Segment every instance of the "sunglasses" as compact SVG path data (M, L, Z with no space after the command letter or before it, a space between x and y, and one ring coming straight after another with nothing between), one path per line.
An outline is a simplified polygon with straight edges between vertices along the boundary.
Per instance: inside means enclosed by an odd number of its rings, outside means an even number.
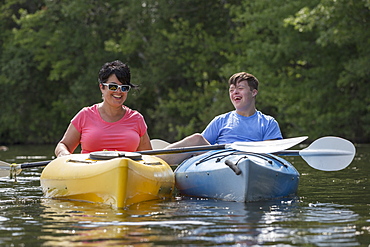
M109 90L113 91L117 91L119 88L121 91L122 92L129 92L129 91L131 87L130 85L122 85L112 84L102 83L102 85L107 86Z

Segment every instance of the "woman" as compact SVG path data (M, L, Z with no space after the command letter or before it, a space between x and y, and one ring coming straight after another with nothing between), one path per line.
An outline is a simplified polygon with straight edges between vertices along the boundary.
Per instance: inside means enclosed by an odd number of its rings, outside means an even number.
M147 132L147 126L143 117L140 113L123 105L128 96L129 89L138 87L130 83L130 70L127 65L118 60L104 64L99 72L99 86L102 93L103 102L82 109L72 120L60 142L56 146L55 153L57 157L68 155L74 152L77 146L81 144L82 153L88 153L96 151L109 150L127 151L131 152L143 150L151 150L150 138Z

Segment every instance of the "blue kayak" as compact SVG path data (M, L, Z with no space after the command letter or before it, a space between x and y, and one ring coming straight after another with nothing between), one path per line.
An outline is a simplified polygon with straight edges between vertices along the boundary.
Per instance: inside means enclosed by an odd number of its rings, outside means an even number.
M245 202L265 200L294 196L297 192L299 181L299 173L291 163L275 155L269 154L262 154L243 152L227 149L219 151L210 151L203 154L192 157L186 160L177 167L175 171L175 178L176 186L180 194L184 196L208 198L212 198L229 201Z

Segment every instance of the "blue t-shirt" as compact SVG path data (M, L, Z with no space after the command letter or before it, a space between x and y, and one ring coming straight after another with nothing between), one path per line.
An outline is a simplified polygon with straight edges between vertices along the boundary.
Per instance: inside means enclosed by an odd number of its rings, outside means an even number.
M264 114L257 110L252 116L248 117L242 116L236 113L236 110L217 116L210 122L206 128L202 133L203 137L209 141L211 145L218 144L225 144L232 143L238 141L260 141L276 139L282 139L282 135L277 121L272 117Z

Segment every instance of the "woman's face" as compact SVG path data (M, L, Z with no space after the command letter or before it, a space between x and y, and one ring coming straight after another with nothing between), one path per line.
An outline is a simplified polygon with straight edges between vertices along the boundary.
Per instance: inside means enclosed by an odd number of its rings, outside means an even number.
M128 92L122 92L120 88L115 91L109 90L108 86L103 86L102 84L98 84L100 85L100 89L103 95L103 98L104 102L105 102L112 106L122 106L125 101L127 98ZM115 74L112 74L108 79L106 83L107 84L111 84L122 85L122 84L118 79Z

